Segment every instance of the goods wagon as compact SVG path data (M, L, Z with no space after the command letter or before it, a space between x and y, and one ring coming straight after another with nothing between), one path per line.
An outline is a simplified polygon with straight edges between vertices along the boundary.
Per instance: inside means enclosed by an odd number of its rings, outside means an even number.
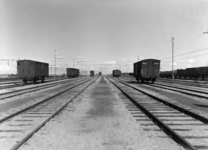
M114 77L118 77L121 76L121 71L119 70L114 70L113 69L112 74Z
M129 76L129 73L124 72L120 74L122 75L120 76Z
M160 73L160 77L161 77L164 78L162 77L168 78L172 78L172 71L161 71ZM177 75L177 70L174 70L173 73L174 77L178 76Z
M155 82L157 77L159 77L160 67L160 60L152 59L147 59L145 60L144 60L134 63L134 72L136 79L137 80L142 82L147 81L152 81L153 84Z
M185 80L187 78L191 79L193 78L195 79L202 78L203 81L207 76L208 78L208 67L206 66L204 67L200 67L190 68L182 69L178 69L174 71L174 77L176 78L180 78L181 80L182 76ZM160 76L161 78L165 77L167 78L172 77L172 71L162 71L161 73L160 71Z
M198 77L198 68L186 68L185 73L185 78L188 77L191 79L192 78L193 78L197 79Z
M198 70L198 74L201 78L202 76L203 81L205 78L206 77L208 77L208 67L199 67Z
M90 71L90 76L94 76L94 71Z
M49 66L48 68L49 64L47 63L40 62L29 60L21 60L17 61L17 72L18 70L17 76L21 79L22 79L24 83L27 83L27 81L34 81L35 84L37 80L42 80L43 83L44 81L46 79L44 78L49 76Z
M69 68L65 69L67 70L67 76L70 78L74 78L79 76L79 69L73 68Z
M181 77L185 77L185 69L177 69L177 72L175 73L177 73L175 78L179 77L181 80Z

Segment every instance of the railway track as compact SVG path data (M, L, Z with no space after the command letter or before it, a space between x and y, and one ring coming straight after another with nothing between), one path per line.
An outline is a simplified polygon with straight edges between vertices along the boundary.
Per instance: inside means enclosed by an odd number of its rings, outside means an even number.
M177 92L188 95L197 97L202 98L208 99L208 89L197 88L184 86L173 84L175 85L165 83L157 82L153 84L144 84L152 87L156 87L157 88L169 90ZM131 81L127 79L119 79L121 80L129 82L133 82L137 83L136 81L132 81L131 79Z
M10 88L12 88L24 86L33 85L34 83L32 82L28 82L30 83L25 84L21 81L18 81L14 82L8 82L0 83L0 90ZM56 81L65 80L68 78L64 79L47 79L44 83L45 83ZM42 82L37 82L37 83L34 84L43 84Z
M169 85L165 84L155 83L154 85L152 84L148 86L158 87L157 88L165 89L178 92L181 93L194 96L197 97L204 98L208 99L208 90L202 89L204 90L200 89L192 89L189 87L190 88L184 87L183 87L175 85Z
M85 81L81 81L71 84L67 89L63 89L62 91L39 102L21 110L14 112L5 117L0 119L0 147L6 150L16 150L30 138L32 137L34 133L41 129L45 124L67 107L67 105L71 102L96 80L98 79L96 78L91 78L89 79L85 79ZM59 97L62 96L60 101Z
M60 85L65 84L72 82L76 82L80 80L83 80L83 78L79 79L81 78L78 78L74 80L69 79L67 80L54 82L46 84L42 84L37 86L28 88L20 89L8 92L2 93L0 93L0 101L5 99L17 96L24 94L33 92L44 89Z
M160 80L156 82L163 83L171 83L180 85L193 86L203 88L208 88L208 83L206 82L201 83L199 82L195 82L191 81L193 82L189 81L177 80L176 81L168 80L164 80L158 79Z
M180 145L182 145L185 149L190 150L208 150L208 119L195 113L168 102L153 95L152 95L137 87L132 86L124 82L117 80L111 78L110 81L132 102L125 102L130 111L133 111L134 117L136 117L140 124L146 127L146 130L154 130L153 126L158 126L160 130L156 129L159 132L165 132L167 136L171 138Z

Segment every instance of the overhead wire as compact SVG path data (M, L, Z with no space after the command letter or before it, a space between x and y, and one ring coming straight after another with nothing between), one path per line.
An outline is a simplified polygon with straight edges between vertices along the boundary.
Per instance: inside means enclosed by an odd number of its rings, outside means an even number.
M204 34L200 34L200 35L196 37L188 42L180 46L173 50L175 51L186 45L195 40L202 36ZM164 56L164 55L172 52L173 51L168 51L170 52L167 52L161 55L159 55L154 58L156 58L160 56Z
M189 54L201 51L208 50L208 48L203 48L205 49L201 49L189 52L177 55L174 56L174 58L177 57ZM167 59L171 58L173 57L168 57L160 60L164 60Z

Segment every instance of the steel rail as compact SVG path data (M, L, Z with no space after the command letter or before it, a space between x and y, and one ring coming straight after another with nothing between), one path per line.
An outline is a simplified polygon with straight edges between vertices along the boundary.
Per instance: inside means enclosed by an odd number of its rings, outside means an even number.
M183 84L182 86L180 85L167 85L167 83L163 84L159 83L155 83L154 85L158 85L170 87L175 88L183 89L184 90L188 90L193 92L197 92L205 94L208 94L208 90L207 92L201 91L199 90L202 90L197 87L192 87L196 89L190 89L186 88ZM197 90L197 88L198 88L198 89Z
M190 83L197 84L198 83L203 85L203 84L207 85L207 80L192 80L182 79L178 79L178 78L173 81L171 80L173 79L167 78L163 78L159 77L159 81L167 81L177 83L179 81L185 83Z
M80 83L70 87L70 88L67 89L61 92L47 98L39 102L25 108L16 112L5 117L1 119L0 118L0 123L1 123L19 114L24 112L25 111L26 111L32 108L38 106L36 105L40 105L40 104L45 102L62 94L80 85L91 80L92 79L87 79L89 80L86 80Z
M198 150L190 144L184 139L182 137L172 130L162 122L155 116L150 112L142 106L139 104L129 95L117 85L112 81L109 78L109 81L117 87L128 99L144 113L156 124L169 136L177 143L184 147L187 150ZM118 81L114 79L115 81L120 82Z
M8 94L21 91L24 90L32 89L35 88L35 87L30 87L32 88L22 89L9 92L1 93L0 92L0 96L7 94ZM66 80L62 81L63 80L59 81L61 80L55 80L56 83L53 82L51 83L41 85L37 86L36 87L37 88L43 86L41 87L53 84L60 83L64 82ZM70 81L72 80L67 80ZM56 82L56 81L57 81L58 82Z
M25 93L21 93L8 96L0 98L0 100L2 100L8 98L9 98L20 95L27 93L33 92L36 91L47 88L51 88L50 87L62 84L66 84L68 83L75 82L80 79L76 79L78 80L73 81L75 80L70 80L66 82L67 81L63 81L56 83L51 83L46 85L42 85L40 86L34 87L23 89L18 90L4 93L1 93L0 96L4 95L11 94L18 92L23 92ZM27 90L31 90L32 91L27 91Z
M193 112L189 111L174 104L170 103L155 96L146 92L135 87L127 84L121 81L114 79L115 80L123 84L136 90L152 98L165 104L166 105L167 105L173 108L179 110L177 111L183 112L183 113L192 117L195 118L195 119L200 121L206 124L208 124L208 118L206 118Z
M190 95L197 97L204 98L208 99L208 92L199 91L197 90L189 89L178 87L171 86L167 85L164 85L160 84L156 85L157 83L153 85L148 85L151 86L164 89L170 90L178 92L185 94ZM185 90L192 92L196 92L197 94L197 91L200 95L200 93L203 94L207 94L207 96L198 95L193 93L185 92L187 91L182 91L178 90L177 89ZM173 89L171 89L169 88L173 88ZM178 88L176 89L174 89L174 88ZM161 87L162 86L164 87Z
M192 89L189 89L181 87L176 87L162 84L156 83L154 84L144 84L146 85L159 88L170 90L185 94L195 96L196 97L208 99L208 91L206 92L201 91ZM177 89L181 89L182 90L186 90L192 92L196 92L197 93L198 92L200 94L200 93L203 94L207 94L207 96L199 95L198 95L194 93L190 93L185 91L182 91L178 90ZM170 89L170 88L178 88L176 89ZM167 86L165 87L160 87L162 86ZM167 87L171 87L169 88L166 88ZM122 79L121 79L119 80L124 80Z
M190 82L185 82L181 81L175 82L168 80L170 81L164 81L158 80L158 82L167 83L172 83L180 85L192 86L196 87L207 88L208 87L208 83L200 83L196 82L198 83Z
M5 81L1 82L0 80L0 85L4 85L5 83L5 85L10 84L15 84L22 83L23 84L23 81L21 80L17 81ZM65 80L63 78L61 79L60 78L56 80L57 79L53 79L47 78L44 82L56 81L60 80ZM25 85L29 85L34 83L32 82L28 82L30 83L24 84ZM43 83L41 82L36 82L39 83ZM39 81L41 81L40 79ZM66 77L66 79L67 79L67 78Z
M12 150L16 150L21 146L28 140L39 130L49 121L55 116L61 112L65 107L77 97L86 89L93 83L98 79L98 77L95 79L88 85L83 89L76 95L65 104L54 113L50 116L42 123L32 131L25 137L14 146L10 149ZM56 96L51 97L50 99L58 96L62 94L71 89L73 89L71 88L68 89L60 93L55 95ZM77 86L82 84L91 80L90 78L89 80L81 83L73 87L73 88Z

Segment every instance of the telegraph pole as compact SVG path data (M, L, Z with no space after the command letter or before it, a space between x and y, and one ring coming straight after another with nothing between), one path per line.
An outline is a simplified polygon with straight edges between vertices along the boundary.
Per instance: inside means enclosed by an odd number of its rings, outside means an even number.
M55 78L56 76L56 49L55 52L55 57L54 55L55 58L54 63L55 63L54 65L55 69L54 67L55 73Z
M172 44L172 81L174 81L174 38L173 36L171 40Z
M73 69L74 67L74 58L73 60Z

